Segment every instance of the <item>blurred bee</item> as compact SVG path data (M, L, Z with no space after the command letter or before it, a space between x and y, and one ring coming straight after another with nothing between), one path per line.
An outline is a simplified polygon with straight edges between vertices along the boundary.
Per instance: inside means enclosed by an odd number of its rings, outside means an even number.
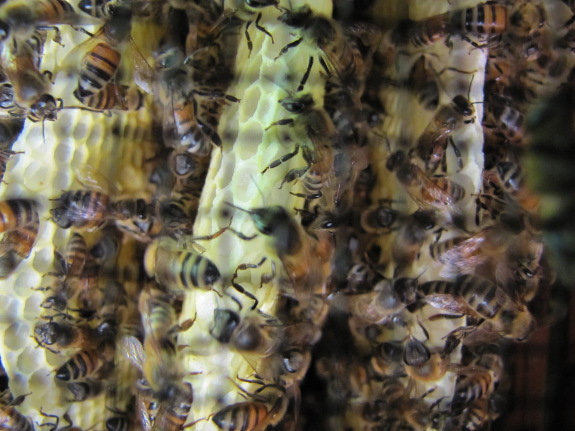
M502 134L509 143L516 145L525 145L523 126L524 120L524 115L516 108L512 104L509 100L496 94L488 93L486 96L488 109L487 110L488 119L485 126L489 128L496 128L498 132ZM491 120L494 124L493 126L489 124Z
M406 218L404 223L402 223L393 239L392 248L392 255L396 270L400 272L414 262L418 257L423 244L426 240L431 230L436 227L437 220L437 216L434 210L418 210Z
M192 288L206 289L210 290L214 284L220 280L221 276L219 270L213 262L200 254L191 250L183 250L177 249L164 238L160 238L153 241L146 249L144 260L145 269L149 277L154 277L157 282L166 289L174 294L178 295Z
M217 308L214 312L214 319L210 329L210 334L221 343L227 344L232 348L244 353L264 358L268 357L276 352L282 339L283 330L280 326L280 322L265 315L253 313L242 316L229 309L223 309Z
M397 179L403 186L405 190L421 209L434 209L443 210L447 209L451 214L459 214L461 210L457 207L457 203L465 196L465 189L460 185L444 177L430 177L423 172L420 168L411 162L405 153L400 150L390 155L386 163L387 170L395 173Z
M405 366L405 370L408 376L420 382L433 382L437 381L443 377L449 369L450 363L449 352L431 352L424 343L411 336L405 347L403 358Z
M63 381L75 381L89 377L101 378L107 374L113 366L114 348L113 344L106 342L95 349L85 349L74 355L56 370L56 379Z
M496 354L483 354L477 362L477 363L459 370L459 373L451 403L451 411L456 414L461 412L469 405L476 400L486 398L492 394L503 373L503 362L501 357Z
M529 337L535 328L535 321L533 317L523 304L517 302L501 288L487 279L474 275L459 275L455 282L441 281L432 281L421 284L418 288L418 292L424 296L425 301L435 307L454 313L485 319L477 329L479 336L483 335L482 330L488 331L486 335L502 336L519 342L524 341ZM465 335L466 342L472 343L475 335L471 331Z
M9 199L11 200L0 201L0 233L9 231L30 225L37 225L39 219L35 201L24 199Z
M0 243L0 279L6 278L12 274L23 260L28 258L35 244L39 228L39 219L29 224L6 232Z
M410 21L400 23L393 37L396 43L403 44L410 43L417 47L427 46L454 35L459 35L476 47L482 46L468 39L468 35L479 37L492 37L500 35L506 31L508 24L507 10L506 6L489 2L485 2L470 8L461 9L438 15L416 22Z
M76 382L67 383L66 388L69 390L73 397L69 402L79 402L94 398L101 394L104 388L103 382L99 380L86 379L88 380Z
M268 407L268 403L261 395L250 394L256 400L252 401L242 402L226 406L212 416L212 420L218 428L224 431L264 431L269 425L273 426L277 425L282 421L289 406L288 397L281 395L275 399L271 407Z
M73 7L66 0L39 0L32 3L20 0L10 1L0 5L0 40L7 40L10 36L19 42L29 40L31 36L38 27L45 28L49 28L57 31L55 24L83 24L82 19L75 12ZM59 40L58 35L55 40Z
M323 282L327 269L325 264L329 260L332 250L331 242L321 237L317 241L306 233L303 229L287 211L281 206L274 206L258 208L247 210L238 207L232 204L228 203L232 207L248 213L258 231L272 238L272 246L283 265L295 291L296 296L303 294L302 300L307 303L310 299L309 295Z
M403 311L405 307L415 302L416 294L417 279L400 278L402 279L392 280L385 279L376 283L370 292L348 296L348 307L354 319L358 320L367 324L380 324L388 320L393 316Z
M112 111L116 110L123 111L135 111L140 109L144 104L144 95L140 90L133 86L118 85L113 83L108 83L101 91L79 99L81 103L90 108L97 111Z
M110 200L109 196L97 191L89 190L78 190L63 193L59 198L55 199L57 203L50 211L52 218L57 225L64 229L72 227L90 230L99 228L107 222L107 212Z
M303 157L308 167L292 169L285 176L282 184L293 181L301 177L313 167L313 172L307 182L307 188L309 188L309 199L321 197L318 188L326 192L332 187L328 187L331 180L333 160L333 142L337 132L333 123L326 111L322 108L314 107L315 103L311 94L305 94L298 96L288 96L278 101L286 111L297 115L297 118L286 118L275 122L266 128L266 132L270 127L288 125L296 128L296 134L305 143L301 148ZM294 157L300 149L300 145L296 145L295 150L270 163L261 173L265 173L268 169L276 167ZM313 66L313 57L310 57L307 69L298 87L298 92L303 89Z
M61 255L58 251L54 251L55 262L58 267L58 273L66 277L81 277L86 262L89 258L89 252L87 244L83 236L77 232L73 232L68 241L66 248L65 254Z
M0 428L9 431L34 431L35 429L31 420L20 413L15 407L15 405L19 404L23 401L23 397L21 396L6 404L3 401L0 405Z
M92 17L100 19L107 19L115 16L128 15L142 17L147 17L159 13L159 9L163 2L159 0L80 0L77 7L83 12ZM179 2L176 0L168 1L172 6Z
M475 111L472 105L465 97L459 95L453 98L451 104L442 106L431 121L418 139L417 146L415 150L420 158L425 162L425 167L428 174L434 173L442 161L445 162L446 152L449 143L452 147L457 158L459 171L463 168L463 163L460 152L451 138L451 134L460 127L466 124L472 124L475 120Z
M170 398L169 402L165 402L161 404L155 417L152 429L152 431L182 431L185 427L187 418L191 410L193 399L193 392L191 384L185 383L180 391ZM188 425L190 426L194 424L193 423Z
M392 201L385 199L380 199L377 204L372 205L363 212L360 219L362 229L369 233L378 235L390 233L400 227L401 215L399 211L393 209L391 205Z
M434 110L438 107L439 101L439 88L436 77L436 72L428 66L425 55L421 55L411 68L407 82L408 89L414 93L418 98L420 102L426 110Z
M39 345L44 346L56 346L64 349L79 348L84 349L93 348L101 342L101 338L96 330L85 324L80 324L72 325L61 322L60 323L52 321L48 323L37 325L34 329L36 339Z
M144 346L146 348L148 342L156 343L157 348L168 350L175 350L175 336L178 332L186 330L195 322L191 319L178 325L176 313L173 305L170 296L156 289L146 289L140 294L138 307L141 314L146 340Z
M402 343L396 342L383 342L374 347L372 356L370 358L370 369L379 376L386 377L386 376L393 377L399 376L405 374L405 368L402 360L404 352L404 347Z

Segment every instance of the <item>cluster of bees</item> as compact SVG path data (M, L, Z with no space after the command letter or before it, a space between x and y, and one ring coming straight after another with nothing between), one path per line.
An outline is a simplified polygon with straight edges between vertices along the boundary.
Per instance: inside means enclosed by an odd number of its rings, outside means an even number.
M528 305L553 283L554 274L547 262L537 218L538 198L524 185L520 162L528 146L527 113L542 98L557 91L573 92L575 18L559 22L544 2L502 1L457 7L421 20L405 20L387 29L365 19L367 6L350 10L348 2L335 2L335 20L319 13L313 6L273 0L235 0L225 3L197 0L81 0L76 6L64 0L8 1L0 4L2 145L1 165L20 155L11 149L23 122L57 121L60 110L75 109L97 116L119 116L149 109L157 130L156 156L141 166L149 181L142 196L117 196L100 184L89 184L51 197L50 223L72 231L65 249L54 252L54 264L37 289L44 295L32 335L37 345L62 358L53 378L69 404L105 399L104 425L107 431L209 429L261 431L272 425L280 429L443 430L481 430L502 414L506 387L501 344L527 341L537 323ZM234 91L241 66L236 66L236 50L246 65L260 57L274 66L300 60L302 66L275 84L288 95L261 94L274 107L271 121L264 113L260 133L281 143L279 156L249 165L255 177L280 179L258 193L266 204L284 195L279 205L244 206L233 196L201 197L215 182L241 144L220 117L253 101ZM9 278L32 252L40 229L42 203L15 197L0 202L0 277ZM68 24L89 38L71 50L55 74L40 71L46 41L57 47ZM18 411L26 396L13 397L6 380L1 386L0 430L36 430L35 422ZM249 372L191 368L188 357L216 356L215 349L236 354ZM211 255L210 247L251 247L260 240L267 254L251 262L253 252L236 264ZM132 38L133 26L142 23L161 30L158 44L150 56ZM422 114L424 125L395 125L394 108L393 99ZM61 415L70 425L60 428L60 417L39 409L36 423L53 431L76 430L68 414ZM225 225L200 233L198 226L213 206ZM452 53L477 58L474 69L439 61ZM63 74L73 82L59 99L51 91ZM196 382L213 378L215 395L199 393ZM272 78L263 74L250 78L263 88ZM472 85L482 87L483 100L472 100ZM572 4L556 1L552 6L571 13ZM83 27L100 26L93 35ZM240 395L226 403L229 391ZM455 83L447 91L446 75ZM204 416L196 405L208 406Z

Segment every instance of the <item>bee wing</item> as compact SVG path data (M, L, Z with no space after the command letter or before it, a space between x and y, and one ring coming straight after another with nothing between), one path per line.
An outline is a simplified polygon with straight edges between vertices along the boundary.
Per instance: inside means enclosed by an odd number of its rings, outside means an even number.
M145 399L141 396L137 396L136 407L142 428L142 431L152 431L152 420L148 412L147 404Z
M154 94L155 78L155 74L153 69L131 37L129 39L128 55L135 71L134 77L134 81L138 87L148 94Z
M431 294L425 296L425 301L429 304L435 308L450 312L456 314L470 314L469 308L465 302L460 297L449 294Z
M135 366L143 373L143 369L144 363L146 359L146 354L142 345L140 341L136 337L132 336L125 336L120 339L119 346L122 354Z

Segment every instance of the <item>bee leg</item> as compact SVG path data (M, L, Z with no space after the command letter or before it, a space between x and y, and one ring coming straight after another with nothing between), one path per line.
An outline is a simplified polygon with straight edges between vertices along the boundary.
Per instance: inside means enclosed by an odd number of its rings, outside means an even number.
M59 416L45 413L42 410L42 408L40 408L40 414L45 417L51 418L55 418L56 419L56 423L46 423L39 426L50 426L54 427L51 429L57 429L59 422L60 419Z
M261 170L261 174L263 174L269 169L274 168L289 160L295 156L299 151L300 146L296 145L294 152L288 153L280 158L272 162L262 171Z
M288 119L283 119L273 123L264 130L266 131L272 127L278 125L293 125L295 121L293 118L286 118Z
M259 24L260 21L262 17L262 13L259 13L256 19L255 24L256 28L261 31L265 34L269 36L271 39L273 45L274 41L273 37L271 33L267 31L267 29Z
M307 200L312 200L321 198L323 196L321 192L314 194L310 194L296 193L290 192L291 195L299 197L304 198Z
M246 263L238 265L235 271L231 281L232 286L241 293L242 293L254 300L254 304L251 309L253 310L256 309L258 302L257 298L250 293L245 290L242 286L235 282L238 276L238 271L259 268L268 259L264 256L259 263L255 264ZM262 278L263 280L263 275ZM263 281L262 284L263 286Z
M280 57L286 53L288 52L288 50L297 46L302 42L303 38L300 38L296 40L287 44L274 59L275 62L279 57Z
M303 76L301 81L297 88L296 92L298 92L302 91L308 79L314 62L314 57L310 56L307 69Z
M252 294L249 292L242 286L234 281L231 282L233 288L235 289L239 292L243 294L253 300L254 302L253 306L249 309L254 310L256 309L259 302L257 298ZM232 278L233 281L236 275L234 273L234 278Z
M457 160L457 164L458 168L456 172L462 171L463 167L463 159L461 153L459 149L455 144L451 136L448 141L452 148Z
M284 183L289 183L297 179L302 177L309 169L309 165L299 169L295 169L295 168L291 170L285 175L279 188L280 189L283 187Z
M63 47L66 46L60 41L62 41L61 34L59 28L55 26L38 26L35 28L42 30L51 30L55 32L55 36L51 39L56 43Z
M248 21L246 24L244 32L248 49L248 58L250 58L252 50L253 50L253 43L249 34L248 29L251 24L251 21Z

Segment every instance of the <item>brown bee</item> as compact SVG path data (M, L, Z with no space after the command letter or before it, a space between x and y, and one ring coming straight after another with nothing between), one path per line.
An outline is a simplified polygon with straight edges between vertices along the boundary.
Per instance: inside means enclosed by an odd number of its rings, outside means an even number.
M91 230L99 228L106 223L108 207L110 200L109 196L100 192L91 190L79 190L66 192L56 199L56 206L50 210L54 222L60 227L64 229L73 227Z
M95 349L83 350L73 356L60 367L56 371L56 378L63 381L74 381L94 376L99 377L105 375L113 365L114 347L111 343L105 343Z

